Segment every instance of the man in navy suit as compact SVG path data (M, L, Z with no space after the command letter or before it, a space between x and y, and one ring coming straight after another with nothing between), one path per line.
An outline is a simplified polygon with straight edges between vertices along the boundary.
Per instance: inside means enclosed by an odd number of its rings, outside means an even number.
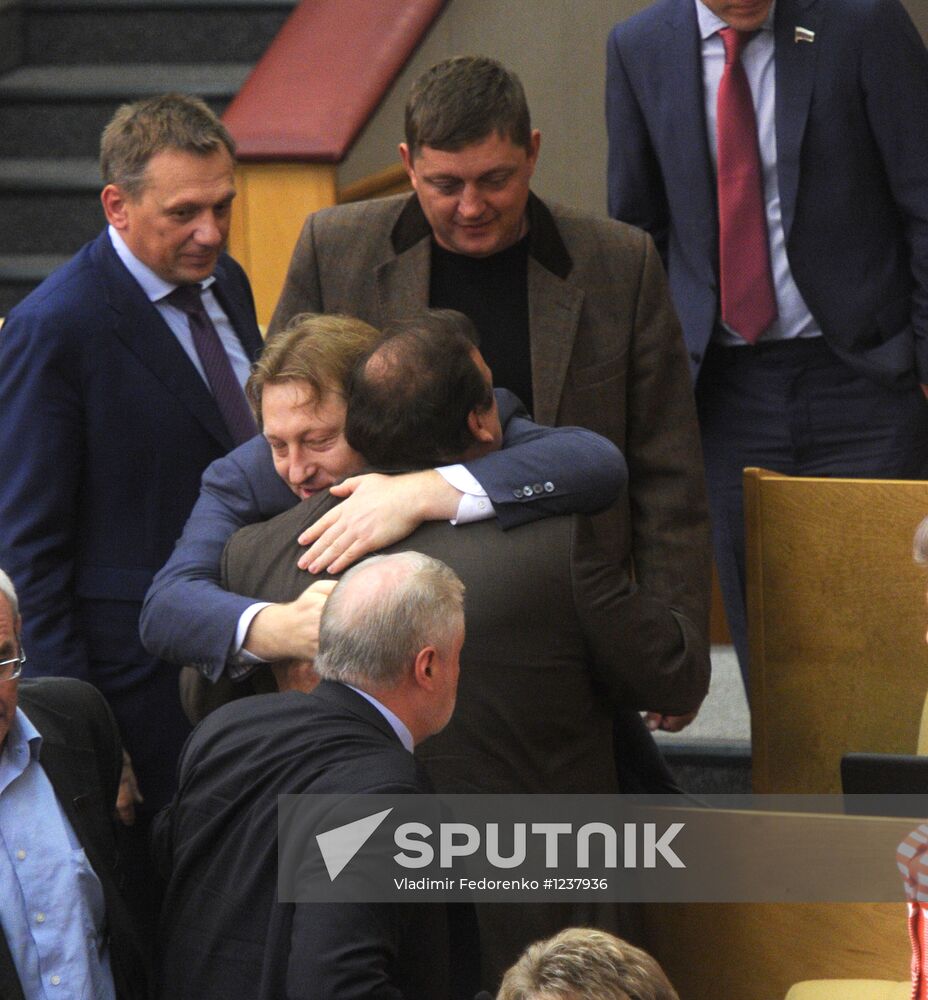
M202 101L168 94L118 109L101 142L102 204L109 227L11 311L0 338L0 556L20 592L30 673L77 677L98 686L112 707L136 770L146 809L154 810L170 798L178 754L189 729L178 702L177 671L144 652L137 633L141 601L156 570L165 562L194 502L204 468L255 431L233 417L247 409L241 387L261 346L250 288L242 269L224 254L233 196L234 141ZM190 314L164 298L181 286L201 304Z
M744 673L747 665L741 482L742 467L756 464L789 474L921 478L928 472L928 281L928 53L899 0L661 0L613 29L608 46L609 214L651 231L664 258L694 371L707 472L716 556L728 617ZM754 115L757 215L771 308L758 337L723 318L726 282L743 278L748 259L724 269L727 236L719 230L731 196L716 186L717 163L736 131L723 101L726 49L737 44Z

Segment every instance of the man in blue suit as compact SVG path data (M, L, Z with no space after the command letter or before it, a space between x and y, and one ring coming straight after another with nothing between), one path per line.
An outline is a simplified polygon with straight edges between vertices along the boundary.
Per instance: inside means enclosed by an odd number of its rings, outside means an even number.
M0 336L0 559L17 585L23 610L23 638L32 674L71 676L89 681L102 691L112 708L135 768L146 810L154 810L170 799L177 757L189 729L178 702L177 671L144 652L137 633L141 602L156 570L165 562L195 500L204 468L254 433L241 386L261 346L249 284L241 268L224 254L233 196L234 141L202 101L168 94L119 108L101 140L102 204L109 227L12 310ZM198 304L176 306L165 299L177 287L192 291Z
M746 465L762 465L788 474L916 478L928 475L928 291L928 53L899 0L661 0L614 29L608 42L607 106L610 214L651 231L664 258L694 371L708 480L716 557L727 613L743 671L747 665L741 472ZM736 127L723 97L727 75L739 73L731 46L740 49L753 150L762 284L772 292L766 316L753 331L728 318L725 290L754 270L755 256L734 251L720 222L733 202L717 165L728 157ZM753 309L767 293L754 288L746 298ZM736 241L746 228L742 219L733 228Z

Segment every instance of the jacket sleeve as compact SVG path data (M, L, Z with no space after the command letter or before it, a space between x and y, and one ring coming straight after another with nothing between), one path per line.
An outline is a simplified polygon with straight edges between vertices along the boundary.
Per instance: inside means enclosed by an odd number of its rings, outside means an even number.
M265 520L295 504L296 499L275 473L266 442L258 436L209 466L203 476L200 495L170 558L156 576L146 596L140 621L142 642L151 653L171 663L194 665L213 682L221 675L234 640L238 619L255 600L228 592L220 586L220 566L224 546L234 532L245 525Z
M548 516L573 513L592 513L603 509L616 501L627 484L627 469L621 451L611 442L597 433L578 427L546 428L533 422L516 396L507 390L497 388L496 392L504 433L502 449L465 465L486 491L502 527L506 529Z
M632 708L680 716L698 709L708 689L710 670L709 646L704 632L681 611L639 589L619 568L608 563L598 551L588 519L575 518L572 554L574 604L588 645L592 668L614 708Z
M84 460L84 407L81 392L82 357L75 338L52 315L32 311L14 313L0 331L0 564L17 587L23 620L23 642L29 658L28 671L31 675L54 674L88 680L89 674L87 647L75 620L77 528Z
M605 101L608 142L607 188L609 216L642 228L651 234L666 264L667 256L669 210L660 170L639 103L628 77L622 56L622 25L616 25L608 39Z

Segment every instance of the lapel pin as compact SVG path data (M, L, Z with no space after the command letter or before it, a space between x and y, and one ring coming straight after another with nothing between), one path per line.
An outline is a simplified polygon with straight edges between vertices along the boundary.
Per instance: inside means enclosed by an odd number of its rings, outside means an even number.
M804 42L813 43L815 38L815 32L806 28L797 26L795 29L794 39L794 43Z

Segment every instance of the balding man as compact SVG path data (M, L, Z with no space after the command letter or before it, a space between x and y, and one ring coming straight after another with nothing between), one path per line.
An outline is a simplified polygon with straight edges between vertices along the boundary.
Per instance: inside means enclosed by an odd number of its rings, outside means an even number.
M444 728L454 709L461 647L464 639L463 584L447 566L417 552L369 558L346 573L326 603L321 622L316 670L323 680L311 694L295 691L240 700L216 710L196 729L181 758L178 794L165 820L162 845L172 867L163 920L164 955L159 994L166 1000L226 1000L231 997L331 1000L343 997L444 1000L470 985L450 980L449 953L462 947L450 932L444 907L277 903L277 795L285 793L421 793L431 789L412 752L416 744Z

